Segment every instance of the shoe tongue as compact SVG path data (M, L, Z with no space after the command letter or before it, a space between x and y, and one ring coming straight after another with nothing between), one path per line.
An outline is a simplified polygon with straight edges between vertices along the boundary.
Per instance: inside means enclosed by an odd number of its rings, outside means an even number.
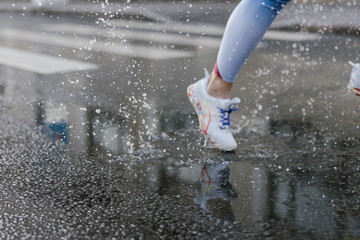
M228 99L222 100L220 104L221 108L226 109L228 109L232 106L230 105L235 105L239 103L240 103L240 99L236 97L237 98L230 99L232 100Z

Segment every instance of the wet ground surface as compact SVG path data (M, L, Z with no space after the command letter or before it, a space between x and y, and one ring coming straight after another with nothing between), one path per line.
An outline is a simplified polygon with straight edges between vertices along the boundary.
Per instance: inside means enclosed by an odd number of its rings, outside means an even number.
M237 81L233 95L241 97L241 111L232 114L232 126L239 145L235 152L225 153L203 147L195 115L185 93L186 86L202 76L204 68L212 68L220 38L216 33L181 33L177 30L160 30L165 26L157 24L158 32L145 23L132 30L132 25L105 21L107 28L97 19L34 14L7 13L1 15L1 46L98 65L97 69L82 71L63 71L44 74L18 66L0 65L1 130L0 135L1 239L153 239L157 238L200 239L354 239L360 238L359 107L360 99L345 91L352 67L346 63L350 60L359 63L359 37L350 35L306 35L301 39L285 35L268 36L259 46L244 68ZM113 49L125 49L120 53Z

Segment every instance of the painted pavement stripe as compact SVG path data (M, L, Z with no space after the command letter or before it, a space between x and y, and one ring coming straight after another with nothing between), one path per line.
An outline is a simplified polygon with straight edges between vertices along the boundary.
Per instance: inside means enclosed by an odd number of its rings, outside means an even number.
M225 27L218 25L206 24L190 24L176 23L172 22L171 24L163 24L148 22L123 21L113 21L108 23L109 26L133 29L138 29L158 31L171 31L179 33L184 33L204 35L212 35L220 37L223 35Z
M81 25L65 24L45 25L44 29L48 31L58 31L66 33L78 34L92 36L103 36L116 37L124 39L131 39L172 44L209 47L214 47L216 48L220 46L221 37L225 27L210 25L203 25L177 24L168 26L164 24L160 24L123 21L125 22L115 22L113 26L119 26L126 29L113 28L107 29L106 28L82 26ZM264 36L264 40L293 41L311 41L320 39L320 35L315 33L279 31L275 30L268 30ZM187 36L186 33L195 33L201 36ZM178 33L165 33L161 31L167 31L168 30L180 32ZM215 37L209 35L215 35Z
M67 72L75 71L79 71L92 69L96 69L98 65L66 59L32 52L20 50L12 48L4 47L0 46L0 64L22 69L41 74L51 74Z
M49 33L45 32L41 33L23 29L3 28L1 30L2 36L30 42L67 47L74 49L82 49L101 52L110 53L127 56L159 60L164 59L183 58L190 57L194 54L188 51L184 51L172 49L165 49L143 46L125 43L111 43L99 40L93 41L95 39L76 36L69 36L61 34Z
M43 27L46 31L57 32L61 32L71 34L77 34L85 36L99 36L103 37L106 36L110 38L131 39L152 42L165 43L169 44L184 45L194 46L219 47L221 38L217 37L197 36L188 36L175 33L170 33L152 32L140 30L130 30L114 28L109 28L109 29L97 27L91 27L79 25L67 24L55 24L51 25L46 25Z
M320 35L315 33L299 32L291 32L283 31L269 30L271 31L267 31L264 36L264 39L272 40L285 41L292 41L296 42L301 41L311 41L320 39Z
M164 24L149 23L130 21L114 21L107 24L110 26L125 28L130 29L137 29L159 31L175 31L181 33L190 33L202 35L204 36L204 38L211 36L211 35L220 37L223 35L225 27L223 26L209 24L207 25L200 25L176 23L172 23L168 25ZM270 30L265 34L264 39L270 40L291 41L303 41L316 40L320 38L320 35L316 33L298 32L280 31L274 30Z

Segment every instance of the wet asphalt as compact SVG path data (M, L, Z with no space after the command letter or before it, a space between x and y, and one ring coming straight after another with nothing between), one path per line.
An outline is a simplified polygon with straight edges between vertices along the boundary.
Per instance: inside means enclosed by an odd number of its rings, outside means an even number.
M1 105L0 160L0 231L1 239L356 239L360 237L359 168L359 126L359 98L347 92L346 87L352 70L347 61L359 62L359 35L315 32L298 39L300 33L292 32L288 35L273 35L265 38L248 61L235 84L233 95L241 98L241 110L232 114L232 128L239 146L234 152L226 153L204 147L195 115L185 93L186 86L202 76L205 68L212 69L220 37L217 33L180 32L176 30L162 30L161 22L155 30L147 24L135 27L138 20L125 19L129 25L117 25L120 20L84 15L67 15L36 12L7 12L2 14L0 45L4 47L97 65L97 69L55 72L51 74L42 74L21 66L0 65L0 99ZM152 58L142 57L148 46L156 50ZM122 53L105 49L110 46L120 49L125 44L126 51ZM187 42L186 38L204 43L199 45ZM166 32L151 41L146 37ZM74 46L64 44L70 38ZM175 38L166 39L172 34Z

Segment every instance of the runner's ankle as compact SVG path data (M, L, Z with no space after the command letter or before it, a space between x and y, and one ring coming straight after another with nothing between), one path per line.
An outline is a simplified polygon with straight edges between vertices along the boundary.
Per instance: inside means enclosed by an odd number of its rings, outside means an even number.
M230 95L232 87L232 83L230 83L226 82L214 74L213 73L210 75L209 82L207 88L207 93L211 96L217 98L223 99L227 99L230 98Z

